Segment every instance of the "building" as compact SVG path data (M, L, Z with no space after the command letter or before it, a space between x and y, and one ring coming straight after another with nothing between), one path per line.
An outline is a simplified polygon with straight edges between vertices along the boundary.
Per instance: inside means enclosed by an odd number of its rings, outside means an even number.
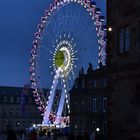
M25 88L15 87L0 87L0 130L3 131L1 132L6 131L7 127L11 127L10 126L15 130L26 129L24 128L30 127L35 123L41 123L42 119L42 118L39 111L38 110L34 101L31 90L28 86L23 87Z
M108 140L140 140L140 0L107 0L107 22L109 30L107 36L108 39L107 44L107 51L108 57L107 62L107 66L109 69L108 74L109 72L109 82L110 86L109 99L109 108L108 129L108 133L109 137Z
M86 132L91 133L95 132L98 127L100 131L100 132L106 134L107 132L107 78L106 69L105 67L95 70L92 69L92 65L90 64L88 69L87 74L84 74L83 69L80 71L79 76L75 81L74 85L71 91L70 92L70 107L71 111L70 118L70 127L72 132L77 133L82 133Z

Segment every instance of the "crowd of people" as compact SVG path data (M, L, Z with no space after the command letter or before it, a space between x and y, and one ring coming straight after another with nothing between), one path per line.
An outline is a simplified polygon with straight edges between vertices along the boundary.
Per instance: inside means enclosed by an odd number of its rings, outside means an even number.
M19 133L18 134L18 139L17 137L17 133L11 129L10 129L8 130L7 131L7 136L6 140L40 140L43 136L43 140L107 140L105 136L105 135L102 134L98 132L99 133L94 133L90 134L86 133L79 134L75 134L71 132L72 133L63 133L58 129L56 129L52 131L48 131L47 133L44 131L38 133L35 129L31 129L33 130L29 132L22 131Z

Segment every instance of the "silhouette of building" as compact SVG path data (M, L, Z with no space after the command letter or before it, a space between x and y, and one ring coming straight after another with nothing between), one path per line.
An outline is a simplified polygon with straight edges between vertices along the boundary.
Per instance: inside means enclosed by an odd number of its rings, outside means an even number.
M26 129L24 128L30 127L35 123L41 123L42 119L42 118L39 111L38 110L33 98L32 93L30 88L10 87L0 87L0 130L2 131L6 131L7 127L11 127L10 126L15 130Z
M74 85L70 92L70 107L71 111L70 120L70 127L72 132L77 133L84 133L86 132L91 133L95 132L98 127L100 131L100 132L105 133L107 132L107 79L106 68L104 67L100 68L102 69L93 70L92 66L90 63L87 72L87 74L84 74L83 69L79 72L79 76L75 81Z
M140 0L107 0L107 22L108 26L107 43L107 52L108 56L107 63L109 78L110 89L109 96L109 108L108 133L109 137L108 140L140 140Z

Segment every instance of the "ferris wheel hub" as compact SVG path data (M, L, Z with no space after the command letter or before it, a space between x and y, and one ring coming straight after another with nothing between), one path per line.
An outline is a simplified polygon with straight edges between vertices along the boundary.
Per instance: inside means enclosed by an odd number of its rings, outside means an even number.
M54 53L53 58L53 62L55 69L61 69L62 73L62 76L60 76L61 78L64 74L67 77L69 73L70 73L73 68L74 59L73 46L70 42L71 41L63 40L61 41L57 44L56 51Z

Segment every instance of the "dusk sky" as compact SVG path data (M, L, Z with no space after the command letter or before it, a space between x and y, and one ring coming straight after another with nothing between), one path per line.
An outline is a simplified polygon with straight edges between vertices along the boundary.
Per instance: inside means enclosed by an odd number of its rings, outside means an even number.
M30 51L32 46L32 42L34 39L34 34L37 30L37 26L40 22L40 19L44 14L45 9L48 9L49 4L52 3L52 0L11 0L13 1L5 0L0 0L0 86L18 86L22 87L25 84L29 83L29 67ZM106 8L105 4L105 0L95 0L97 4L97 7L101 7L102 15L105 15Z

